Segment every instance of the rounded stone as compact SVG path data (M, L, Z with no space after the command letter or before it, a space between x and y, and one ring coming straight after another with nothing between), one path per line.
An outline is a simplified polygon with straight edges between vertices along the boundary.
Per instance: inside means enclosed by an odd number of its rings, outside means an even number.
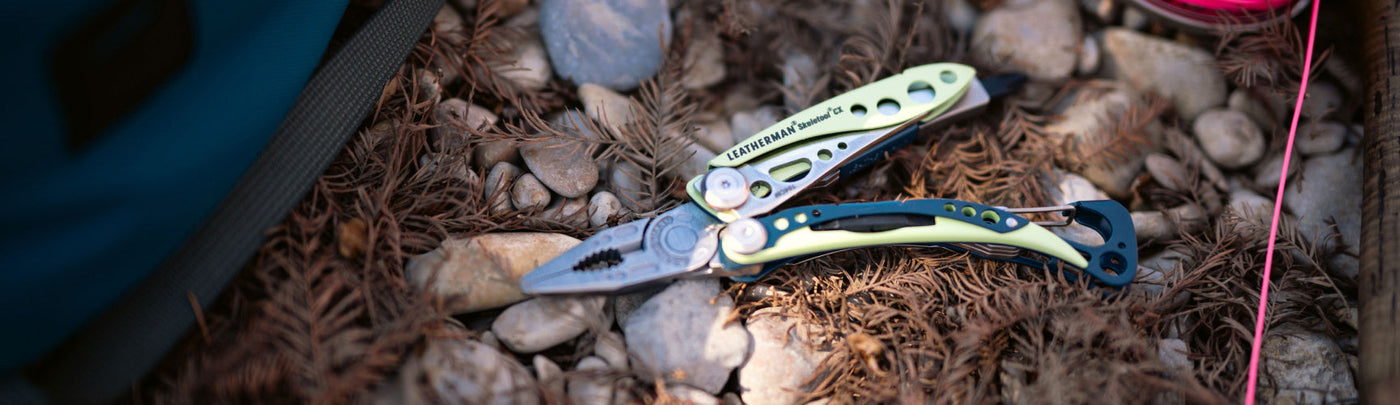
M1225 104L1227 100L1227 83L1217 64L1214 55L1204 49L1178 43L1159 37L1120 28L1108 28L1103 35L1104 68L1112 67L1111 72L1138 90L1155 93L1166 97L1172 101L1178 114L1187 120L1194 119L1202 112Z
M550 193L538 179L532 174L527 173L519 177L515 182L512 188L511 199L513 206L520 210L529 211L541 209L548 205L551 199Z
M1097 72L1101 63L1101 53L1096 39L1092 36L1085 36L1080 46L1080 51L1076 66L1076 70L1078 74L1088 76Z
M1036 80L1055 82L1066 80L1075 69L1078 57L1076 50L1080 43L1081 30L1078 10L1070 0L1049 0L1032 2L1009 2L984 14L973 29L971 40L971 52L978 59L986 62L1012 66Z
M1204 152L1214 161L1221 166L1228 169L1236 169L1247 166L1259 160L1265 152L1265 140L1261 131L1246 115L1240 112L1226 109L1214 109L1202 113L1197 119L1193 127L1196 136Z
M594 227L606 225L612 217L618 214L622 207L620 200L615 195L610 192L604 191L600 191L590 198L588 211L589 225Z
M1332 121L1323 121L1309 125L1306 132L1300 134L1296 139L1295 147L1298 153L1307 156L1334 152L1342 147L1347 138L1347 129L1345 125Z
M1176 191L1183 191L1190 187L1190 179L1188 176L1188 172L1184 165L1168 156L1158 153L1148 154L1145 165L1149 173L1157 183L1168 189Z
M1304 100L1301 113L1302 116L1310 118L1323 118L1335 112L1341 107L1343 97L1340 89L1336 86L1326 82L1316 82L1309 85L1307 95Z
M730 296L723 294L716 278L677 281L640 306L621 323L626 345L635 373L642 376L656 376L673 383L683 383L713 394L719 393L730 378L731 371L745 362L751 343L751 337L743 325L728 321L735 304Z
M575 338L591 327L603 327L606 296L561 296L559 297L539 297L516 304L506 309L493 321L491 330L506 347L517 353L535 353Z
M464 239L450 239L442 242L439 248L411 259L405 268L405 279L418 289L443 298L449 313L459 314L497 307L527 299L519 286L520 277L579 244L580 240L566 235L543 233L491 233Z
M598 176L598 169L585 144L575 141L563 139L553 139L528 144L520 148L520 154L529 170L548 188L567 198L577 198L583 196L597 184Z
M520 176L520 169L514 165L506 162L500 162L493 165L485 180L483 190L484 196L494 213L504 212L513 209L511 192L512 185L516 178Z
M540 5L540 28L550 61L559 76L577 83L594 83L619 91L635 89L640 82L655 74L662 62L662 47L670 43L672 24L667 1L605 0L543 0Z

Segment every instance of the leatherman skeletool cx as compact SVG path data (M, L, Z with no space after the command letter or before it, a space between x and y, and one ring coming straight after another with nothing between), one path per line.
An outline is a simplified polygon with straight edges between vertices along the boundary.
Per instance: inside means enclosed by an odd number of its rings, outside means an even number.
M605 229L521 278L522 291L532 294L616 292L650 286L684 277L723 276L749 282L794 259L848 248L913 244L965 251L981 257L1064 271L1070 280L1087 275L1102 285L1121 287L1131 282L1136 269L1136 241L1128 211L1115 201L1082 201L1059 207L1014 209L946 199L925 199L796 207L765 216L803 189L828 183L867 167L890 151L911 143L921 126L943 124L979 112L993 97L1009 93L1025 79L1019 76L1000 76L978 81L973 68L951 62L918 66L819 103L759 132L711 161L709 172L688 182L687 189L692 201L656 216ZM1093 247L1059 238L1042 226L1068 226L1073 220L1096 231L1106 243ZM1062 214L1061 221L1036 223L1018 214L1035 212Z

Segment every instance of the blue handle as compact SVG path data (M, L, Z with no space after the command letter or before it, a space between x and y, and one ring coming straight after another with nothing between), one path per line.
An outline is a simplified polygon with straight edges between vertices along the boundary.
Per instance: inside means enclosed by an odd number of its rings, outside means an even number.
M1068 244L1088 258L1088 267L1082 270L1102 285L1121 288L1132 282L1137 268L1137 244L1133 226L1128 210L1114 200L1076 202L1071 204L1076 210L1075 221L1096 231L1105 239L1104 245L1092 246L1066 240ZM1008 226L1004 220L991 223L965 221L1001 233L1007 232L1027 225L1030 221L1013 213L980 204L948 199L920 199L916 200L863 203L816 205L789 209L760 219L768 231L770 245L785 232L774 228L772 218L791 216L797 212L818 213L808 225L815 227L838 220L863 216L897 214L914 214L963 220L962 215L948 213L945 204L953 204L956 212L961 212L965 206L977 211L994 210L1003 218L1012 217L1017 218L1017 226ZM1058 270L1063 268L1078 269L1056 258L1047 256L1042 260L1020 255L1009 257L988 256L950 244L935 243L929 245L967 252L982 258L1012 262L1033 267ZM766 263L762 271L753 276L731 277L734 281L753 282L797 257ZM1071 281L1077 280L1078 276L1073 271L1063 273ZM726 265L737 265L724 259Z

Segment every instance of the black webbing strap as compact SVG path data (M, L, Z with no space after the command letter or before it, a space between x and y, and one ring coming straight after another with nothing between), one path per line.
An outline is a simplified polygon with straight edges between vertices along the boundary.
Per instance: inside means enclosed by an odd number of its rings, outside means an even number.
M195 319L186 294L192 291L206 309L263 243L263 232L281 222L301 199L342 148L381 94L384 84L396 72L441 6L444 0L393 0L382 6L312 77L265 148L213 213L181 247L132 292L98 318L73 335L28 374L30 382L45 392L53 401L86 403L112 401L138 382L194 324Z

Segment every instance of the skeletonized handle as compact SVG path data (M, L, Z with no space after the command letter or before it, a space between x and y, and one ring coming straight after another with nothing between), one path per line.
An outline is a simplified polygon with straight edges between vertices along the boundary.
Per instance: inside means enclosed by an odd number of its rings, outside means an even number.
M921 199L915 200L811 206L790 209L756 220L762 226L766 239L761 250L753 253L740 253L741 246L731 235L721 239L721 248L726 267L739 267L763 264L780 264L797 257L843 249L898 244L936 245L969 252L982 257L1056 269L1059 263L1074 267L1069 278L1087 275L1105 285L1119 287L1129 284L1135 274L1137 257L1135 236L1128 210L1115 201L1090 201L1075 203L1076 221L1099 232L1107 243L1096 247L1064 240L1026 218L999 208L951 199ZM1029 250L1045 256L1041 258L1019 254L1016 249ZM991 251L1004 251L996 245L1017 248L1000 254ZM758 276L752 276L735 280L752 281Z
M710 167L736 167L769 153L801 142L841 133L877 129L897 125L931 112L924 120L934 118L954 105L967 91L975 79L975 68L955 63L935 63L910 68L897 75L889 77L836 96L795 114L754 134L709 162ZM890 102L894 103L896 111L880 106ZM933 93L914 90L926 88Z

